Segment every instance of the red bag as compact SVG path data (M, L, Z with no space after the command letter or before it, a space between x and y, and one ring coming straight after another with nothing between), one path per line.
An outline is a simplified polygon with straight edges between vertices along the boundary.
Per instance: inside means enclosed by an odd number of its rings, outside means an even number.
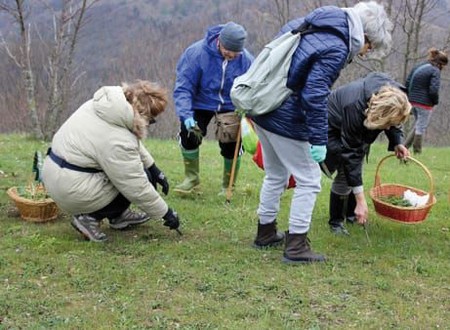
M262 149L260 141L258 141L256 151L253 156L252 159L256 164L258 167L264 170L263 160ZM296 185L295 180L292 175L289 178L288 184L287 185L287 189L294 188L295 188Z

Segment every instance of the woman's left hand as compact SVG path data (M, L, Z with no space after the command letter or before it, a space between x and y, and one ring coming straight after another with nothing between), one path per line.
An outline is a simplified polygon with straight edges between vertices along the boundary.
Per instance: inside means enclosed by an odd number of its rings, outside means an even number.
M409 150L408 150L404 145L400 144L396 146L395 145L394 151L397 158L401 159L405 159L405 158L410 156Z

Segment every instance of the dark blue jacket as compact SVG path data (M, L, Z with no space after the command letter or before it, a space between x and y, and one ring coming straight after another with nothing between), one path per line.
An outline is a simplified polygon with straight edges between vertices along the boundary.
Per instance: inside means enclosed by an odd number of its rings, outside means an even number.
M373 94L377 93L383 86L390 85L405 91L405 87L395 81L384 73L369 73L365 78L362 78L340 87L333 91L328 98L328 140L327 153L325 163L332 174L339 166L343 166L348 185L354 187L362 185L362 169L364 157L368 152L371 145L383 130L376 129L370 130L364 126L365 114L369 101ZM384 131L389 141L388 150L393 151L395 146L402 143L403 133L400 127L393 126Z
M338 77L339 73L346 63L349 52L349 28L346 14L342 9L332 6L325 6L315 10L304 18L300 18L290 22L282 28L281 33L287 32L299 26L304 21L321 31L303 35L299 45L293 56L288 76L287 87L295 91L279 108L267 114L252 118L258 125L271 132L295 140L308 141L314 145L327 145L327 99L332 85Z
M439 100L440 78L440 69L429 62L424 63L421 63L412 69L407 78L405 84L408 90L408 97L411 102L431 106L438 104ZM411 80L414 71L416 73L413 80Z
M234 111L235 108L230 99L230 92L233 82L236 77L245 73L250 66L253 60L253 56L245 49L240 56L233 60L227 62L224 70L225 60L220 53L218 48L217 41L219 34L223 27L223 24L209 28L204 39L198 41L187 48L179 59L176 70L176 80L173 94L176 112L181 121L193 116L194 110L222 111Z

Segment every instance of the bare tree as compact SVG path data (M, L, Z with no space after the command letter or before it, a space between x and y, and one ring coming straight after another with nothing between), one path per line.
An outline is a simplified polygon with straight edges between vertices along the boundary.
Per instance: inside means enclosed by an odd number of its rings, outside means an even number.
M39 138L43 138L43 133L40 120L37 109L35 94L35 82L31 62L31 49L30 44L31 42L29 26L26 25L28 10L26 1L21 0L17 0L10 4L4 0L0 4L0 10L5 11L11 15L18 27L20 39L20 45L17 51L15 53L6 42L2 34L1 39L2 45L7 54L21 70L22 77L26 91L27 103L35 137Z
M51 5L43 1L44 8L51 13L52 21L51 29L53 35L51 39L36 28L35 34L30 18L30 10L31 2L26 0L17 0L13 2L6 0L0 0L0 10L8 14L17 26L20 39L16 48L11 40L6 41L5 36L1 35L1 46L9 57L22 72L22 79L26 90L28 111L30 116L34 137L41 139L50 139L58 128L60 115L67 108L73 85L78 80L75 75L74 58L76 48L87 12L98 0L63 0L58 10L54 9ZM32 63L38 58L34 52L38 37L45 46L46 54L44 63ZM42 80L47 96L46 105L39 105L37 94L37 79ZM36 67L45 68L38 71L46 77L35 77Z

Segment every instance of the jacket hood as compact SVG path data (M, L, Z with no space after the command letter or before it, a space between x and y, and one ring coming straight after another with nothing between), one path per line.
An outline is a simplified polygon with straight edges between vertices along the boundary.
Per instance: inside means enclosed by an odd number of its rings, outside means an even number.
M219 25L218 25L210 27L207 31L204 39L204 43L203 47L213 56L222 57L222 56L219 51L217 46L217 42L219 35L221 31L224 26L223 24Z
M133 127L134 113L132 107L128 102L125 97L122 87L118 86L104 86L94 93L93 100L93 108L95 113L103 120L113 125L125 127L131 131L133 131Z
M369 73L364 81L365 82L364 91L366 100L369 100L372 96L374 90L379 90L382 86L389 85L397 88L401 90L406 93L407 91L406 87L402 84L396 81L388 75L384 73L378 72Z
M305 21L315 27L320 28L332 30L341 35L344 40L347 40L348 38L349 27L346 13L341 9L337 7L333 6L325 6L316 9L309 14L305 17Z

